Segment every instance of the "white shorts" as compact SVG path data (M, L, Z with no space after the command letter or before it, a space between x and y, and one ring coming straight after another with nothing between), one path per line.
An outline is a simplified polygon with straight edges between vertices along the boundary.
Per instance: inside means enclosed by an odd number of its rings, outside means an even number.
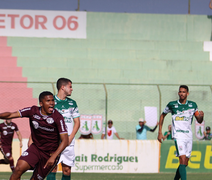
M178 157L184 155L186 155L187 158L190 158L192 150L192 139L186 139L178 140L180 139L175 139L176 152L176 156Z
M74 146L72 145L70 145L66 147L61 154L60 158L58 162L59 163L57 164L62 163L70 167L73 167L75 164L75 157Z

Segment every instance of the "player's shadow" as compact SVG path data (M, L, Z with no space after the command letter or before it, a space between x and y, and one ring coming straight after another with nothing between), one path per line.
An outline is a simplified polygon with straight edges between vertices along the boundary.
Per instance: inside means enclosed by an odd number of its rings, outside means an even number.
M210 19L211 19L211 28L212 26L212 15L207 15L207 18ZM212 41L212 28L211 30L211 34L210 41Z

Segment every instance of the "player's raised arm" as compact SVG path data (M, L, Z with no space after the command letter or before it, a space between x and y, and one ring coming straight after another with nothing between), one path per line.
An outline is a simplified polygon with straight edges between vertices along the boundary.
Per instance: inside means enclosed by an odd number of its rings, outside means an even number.
M204 112L202 111L196 111L194 115L195 115L195 117L199 124L200 123L201 124L203 120L204 114Z
M17 118L21 117L20 113L17 111L15 112L6 112L0 113L0 119L8 119Z
M163 122L166 115L165 113L162 113L160 117L159 124L158 138L157 138L160 143L162 143L163 136L162 131Z

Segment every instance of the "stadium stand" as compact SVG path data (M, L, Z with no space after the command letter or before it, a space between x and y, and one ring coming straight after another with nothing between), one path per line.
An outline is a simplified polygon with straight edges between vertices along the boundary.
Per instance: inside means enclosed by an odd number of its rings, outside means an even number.
M17 58L17 63L18 67L22 67L22 76L27 78L28 81L45 82L55 82L60 77L69 77L73 82L88 83L124 83L127 85L106 85L108 90L108 119L113 119L115 126L121 137L128 139L135 139L135 127L140 117L144 117L144 106L155 106L159 107L159 95L157 87L151 84L161 84L162 106L162 110L169 101L177 99L177 95L178 85L182 84L207 85L211 83L210 77L212 65L209 59L209 53L203 51L203 41L209 41L211 33L211 23L207 16L185 15L132 14L122 13L99 13L87 12L87 39L32 38L12 37L7 37L7 44L9 47L1 45L2 49L1 51L9 54L12 46L12 56ZM104 114L105 104L104 100L105 96L103 85L74 84L73 99L77 99L81 114ZM191 86L191 94L189 98L197 102L201 110L205 111L207 117L211 117L211 90L209 86ZM37 98L38 94L43 90L52 90L52 84L47 84L31 83L27 86L33 89L33 98ZM157 131L154 132L148 139L155 139L157 136ZM175 86L163 86L166 84L175 84ZM129 84L149 84L151 85L131 85ZM164 127L171 123L166 121Z

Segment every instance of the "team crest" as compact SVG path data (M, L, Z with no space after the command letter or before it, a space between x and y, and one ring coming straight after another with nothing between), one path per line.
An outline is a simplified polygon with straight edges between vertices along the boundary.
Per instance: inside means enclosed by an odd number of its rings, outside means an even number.
M92 122L92 115L81 115L80 118L80 133L84 135L86 135L90 134L91 130Z
M204 137L204 133L203 135L205 124L204 120L200 125L197 121L196 119L195 124L195 134L198 139L203 139Z
M39 125L38 122L34 121L32 121L33 125L35 129L38 129Z
M52 124L54 122L53 118L50 117L46 119L46 120L48 124Z
M3 131L3 135L7 135L8 134L7 131Z
M101 133L102 129L103 116L101 115L93 115L92 118L92 132L93 134L97 134Z
M16 128L13 126L11 126L11 129L14 130Z

